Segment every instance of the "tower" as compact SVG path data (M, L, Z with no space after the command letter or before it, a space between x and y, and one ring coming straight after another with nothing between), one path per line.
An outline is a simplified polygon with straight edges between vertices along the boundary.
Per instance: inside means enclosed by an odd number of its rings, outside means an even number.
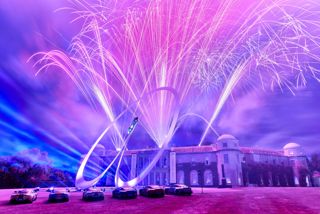
M224 186L229 185L236 186L240 186L243 184L242 177L241 157L241 153L239 149L239 142L234 136L227 134L225 134L220 136L217 140L217 163L219 179L219 185Z
M288 157L291 165L293 169L294 177L294 182L296 186L310 186L310 177L308 173L308 167L306 155L303 149L299 144L292 142L287 144L283 147L283 149L284 155Z

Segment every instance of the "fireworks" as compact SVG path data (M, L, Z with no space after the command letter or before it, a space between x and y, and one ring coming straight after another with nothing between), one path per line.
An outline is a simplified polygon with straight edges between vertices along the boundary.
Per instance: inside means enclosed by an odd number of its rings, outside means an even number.
M165 147L183 121L182 108L188 106L188 102L196 101L190 94L200 91L204 94L212 94L218 99L217 104L210 117L205 119L208 124L199 143L201 145L227 100L236 88L241 90L247 87L258 87L266 90L271 89L290 90L293 94L296 88L306 85L310 77L320 81L319 65L320 23L319 3L315 1L295 0L258 1L230 0L224 1L206 0L200 1L194 0L128 1L88 2L84 0L72 1L74 11L83 22L82 30L73 40L68 54L57 50L37 54L33 57L39 57L37 63L40 72L53 66L57 66L66 73L79 88L89 102L98 103L102 106L110 122L114 124L109 134L116 149L120 150L124 145L123 137L127 128L121 121L128 121L128 117L121 120L119 115L126 111L138 116L141 124L160 149ZM188 109L191 116L194 110ZM180 119L173 119L180 114ZM163 87L167 90L157 90Z

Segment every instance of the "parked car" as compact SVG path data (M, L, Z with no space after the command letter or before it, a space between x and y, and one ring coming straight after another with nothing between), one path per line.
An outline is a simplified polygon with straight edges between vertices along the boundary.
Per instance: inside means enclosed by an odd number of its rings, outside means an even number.
M54 192L50 192L48 201L51 202L68 202L69 200L69 193L68 193L64 191L52 191Z
M30 190L22 189L24 190L20 190L14 191L10 198L10 203L31 203L37 199L37 194L34 190Z
M165 193L164 189L160 186L156 185L148 185L150 186L146 186L139 190L139 194L142 196L149 197L164 197Z
M39 192L40 191L40 187L36 187L35 189L34 187L34 192Z
M46 192L54 192L55 187L54 189L54 187L51 187L47 189Z
M165 194L178 195L190 195L192 194L192 190L189 186L182 184L171 184L165 188Z
M119 187L115 189L112 192L112 197L114 198L123 199L127 199L136 198L137 196L137 190L135 188L131 187Z
M80 188L76 187L75 186L75 191L78 192L83 192L84 190Z
M95 201L104 200L104 195L103 191L96 189L89 189L83 192L83 196L82 199L86 201Z

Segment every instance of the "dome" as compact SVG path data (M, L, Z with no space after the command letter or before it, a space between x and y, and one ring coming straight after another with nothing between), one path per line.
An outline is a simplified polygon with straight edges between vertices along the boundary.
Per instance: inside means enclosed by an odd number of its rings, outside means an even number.
M99 144L98 144L94 150L97 155L102 156L105 154L105 147L103 145Z
M102 144L98 144L95 149L98 149L105 150L105 148Z
M217 140L218 141L233 140L237 140L235 137L229 134L224 134L220 136L219 136Z
M284 149L294 149L302 147L299 145L299 144L291 142L291 143L286 144L283 148Z

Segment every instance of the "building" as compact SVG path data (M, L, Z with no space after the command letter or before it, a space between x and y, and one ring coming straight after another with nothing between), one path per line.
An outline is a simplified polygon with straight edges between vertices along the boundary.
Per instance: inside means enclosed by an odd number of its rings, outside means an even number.
M311 185L306 155L300 145L295 143L288 143L280 151L244 147L240 147L239 142L234 136L226 134L219 137L216 142L210 145L201 146L179 147L173 147L166 149L158 162L148 175L139 185L146 185L151 184L166 185L170 183L184 183L191 186L215 187L227 185L236 186L309 186ZM145 149L143 150L134 150L126 151L121 169L124 175L128 175L127 179L134 178L142 172L152 159L156 149ZM103 147L98 147L99 152L102 162L101 164L107 166L115 155L115 152L103 151ZM111 170L107 175L102 182L108 185L114 185L114 171Z

